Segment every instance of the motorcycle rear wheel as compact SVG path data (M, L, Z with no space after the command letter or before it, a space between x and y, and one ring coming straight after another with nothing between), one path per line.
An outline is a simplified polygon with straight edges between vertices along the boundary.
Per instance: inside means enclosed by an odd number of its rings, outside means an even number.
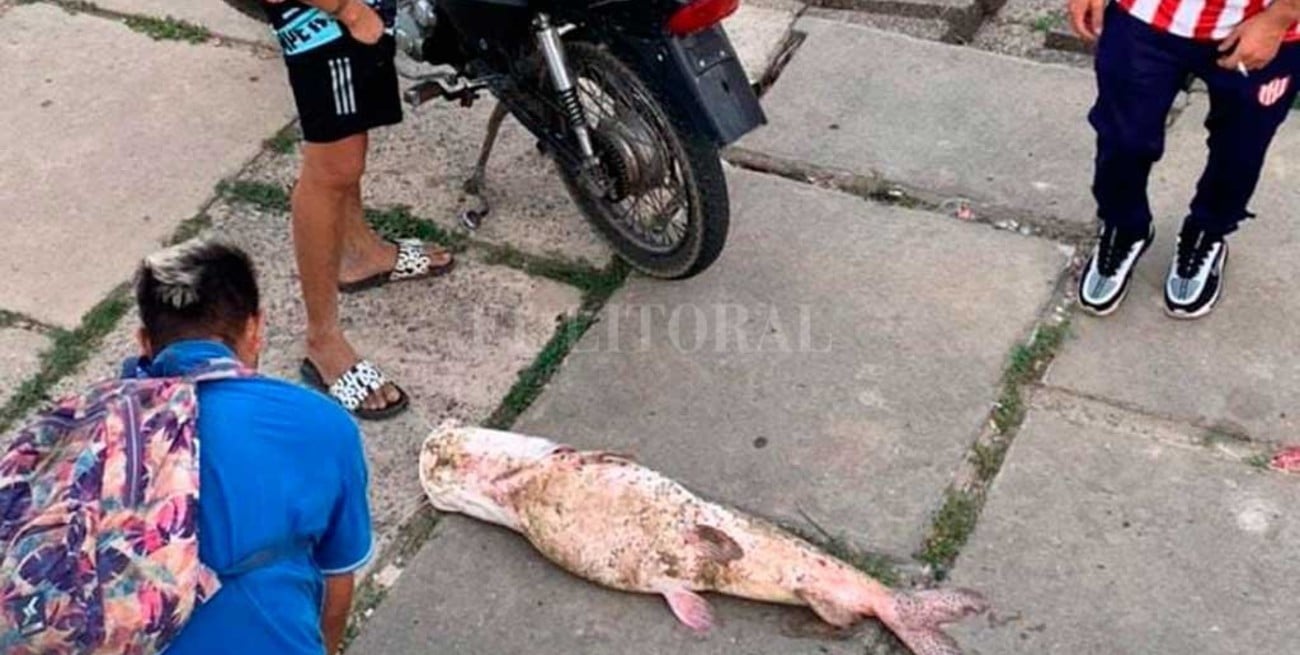
M641 273L661 279L686 279L704 271L721 255L729 227L729 204L726 183L716 145L692 126L689 117L649 86L631 68L604 47L581 41L566 43L566 58L578 87L607 184L605 193L600 195L582 180L583 172L560 164L560 175L579 208L620 257Z

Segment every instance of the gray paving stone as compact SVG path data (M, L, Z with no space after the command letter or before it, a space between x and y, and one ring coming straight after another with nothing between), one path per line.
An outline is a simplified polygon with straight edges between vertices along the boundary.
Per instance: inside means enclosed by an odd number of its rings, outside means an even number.
M791 8L772 8L742 3L738 12L724 22L724 27L751 81L756 83L764 77L780 53L790 35L790 29L795 19L795 10Z
M368 206L408 205L418 215L453 230L461 230L458 213L469 206L461 187L472 172L492 105L486 98L469 110L437 101L407 113L406 120L398 126L377 130L372 135L372 149L363 191ZM534 139L512 119L506 120L489 168L487 195L493 211L474 236L490 243L509 244L524 251L602 267L610 261L610 251L571 201L549 159L536 152ZM267 158L249 173L250 177L289 186L296 179L300 163L299 153Z
M1157 242L1140 263L1127 301L1117 314L1105 320L1081 319L1074 325L1079 338L1070 342L1048 375L1050 384L1137 405L1160 414L1168 414L1268 441L1294 441L1300 429L1300 414L1293 410L1300 402L1300 334L1293 328L1300 301L1291 290L1300 269L1292 253L1300 239L1300 228L1291 219L1300 197L1293 181L1300 166L1300 125L1286 124L1279 132L1252 205L1261 218L1245 224L1231 239L1232 253L1223 300L1215 313L1200 321L1187 323L1170 320L1163 313L1162 284L1174 251L1174 242L1204 161L1204 96L1194 96L1193 103L1170 132L1170 154L1157 170L1152 193L1158 233Z
M47 337L35 331L14 327L0 328L0 408L9 401L19 386L40 371L40 355L52 344Z
M972 655L1062 655L1180 653L1215 655L1292 652L1300 637L1300 565L1294 555L1300 544L1300 488L1291 477L1257 470L1207 449L1133 434L1144 419L1129 414L1118 426L1078 419L1071 414L1035 409L1022 429L994 486L979 525L955 567L952 583L983 589L995 607L987 620L969 622L951 630Z
M269 27L265 22L253 19L232 8L222 0L210 0L183 2L172 0L93 0L95 5L116 12L162 18L172 17L205 27L215 35L274 46L278 45Z
M830 9L922 18L939 18L958 19L976 12L981 0L820 0L810 4Z
M377 531L387 533L418 506L420 496L414 460L424 436L445 417L481 422L492 412L516 380L517 372L529 365L554 332L557 317L576 311L582 301L577 289L464 257L451 276L421 283L408 283L345 298L341 310L345 328L356 347L410 392L414 410L392 422L361 422L371 471L371 500ZM221 204L210 210L215 224L208 234L243 247L257 262L267 324L267 348L260 366L269 375L297 381L305 314L300 298L286 214ZM66 392L115 373L122 358L135 354L134 332L139 320L132 310L82 372L60 385L58 392Z
M1067 3L1056 0L1007 0L997 14L998 19L1013 21L1043 27L1059 25L1068 26Z
M923 41L855 26L808 18L795 25L811 35L764 100L771 124L742 141L740 146L777 157L866 174L874 174L940 198L963 197L982 205L1059 219L1073 225L1087 225L1094 214L1089 189L1094 138L1085 118L1094 95L1094 82L1089 72L1019 60L971 49ZM871 62L869 66L844 66L846 61Z
M263 59L233 48L154 41L114 21L38 4L12 8L0 24L0 104L7 109L0 127L0 219L11 236L0 243L0 305L66 327L128 277L135 262L210 198L215 181L236 171L291 114L282 65L276 58Z
M1006 55L1030 59L1049 64L1063 64L1078 68L1091 69L1092 57L1073 50L1064 50L1053 46L1050 33L1026 23L996 19L985 22L976 33L970 44L973 47Z
M576 578L549 563L523 539L503 529L455 516L444 518L433 537L414 558L349 650L349 655L376 655L428 653L462 653L466 655L494 655L508 653L581 653L585 655L717 655L739 653L754 655L858 655L873 638L869 635L838 641L809 638L815 618L807 611L718 598L712 599L720 626L705 640L695 637L677 623L661 598L612 592Z
M716 266L697 278L672 284L635 278L612 301L546 391L520 421L519 429L583 446L627 451L702 493L779 520L801 522L801 512L866 548L906 555L919 543L926 520L986 415L1007 351L1027 331L1065 260L1055 245L936 216L883 206L769 176L736 171L730 178L735 215L731 240ZM990 279L967 274L987 266L1000 272Z
M803 16L850 23L902 34L920 39L939 40L947 34L950 26L946 20L935 18L921 18L860 11L828 9L815 7L807 9Z

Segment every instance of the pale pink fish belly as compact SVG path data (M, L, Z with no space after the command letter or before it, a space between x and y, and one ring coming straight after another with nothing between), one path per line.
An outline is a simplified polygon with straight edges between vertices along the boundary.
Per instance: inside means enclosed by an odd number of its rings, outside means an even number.
M853 578L861 584L871 579L776 528L701 499L677 483L653 471L616 457L584 462L585 453L556 455L533 469L509 497L520 518L521 531L547 558L577 575L617 589L657 594L676 584L695 591L714 591L766 602L805 604L794 592L800 585L814 583L813 578Z

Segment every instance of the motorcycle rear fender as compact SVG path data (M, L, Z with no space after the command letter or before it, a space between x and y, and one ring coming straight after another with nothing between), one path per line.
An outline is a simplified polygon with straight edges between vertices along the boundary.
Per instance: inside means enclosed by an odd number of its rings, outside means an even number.
M653 37L640 37L611 31L603 35L618 54L631 60L639 73L652 79L648 80L695 123L696 127L720 146L733 143L752 130L766 123L766 118L758 99L723 28L719 25L686 37L676 37L666 34Z

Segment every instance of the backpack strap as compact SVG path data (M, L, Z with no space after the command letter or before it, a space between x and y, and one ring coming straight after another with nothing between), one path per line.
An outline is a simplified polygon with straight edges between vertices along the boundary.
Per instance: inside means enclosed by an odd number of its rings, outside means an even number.
M224 583L256 570L289 558L303 551L312 543L308 540L297 540L285 542L256 551L228 568L216 572Z
M257 375L256 371L250 369L237 360L230 358L218 358L211 360L184 376L186 380L192 383L238 378L253 377Z

